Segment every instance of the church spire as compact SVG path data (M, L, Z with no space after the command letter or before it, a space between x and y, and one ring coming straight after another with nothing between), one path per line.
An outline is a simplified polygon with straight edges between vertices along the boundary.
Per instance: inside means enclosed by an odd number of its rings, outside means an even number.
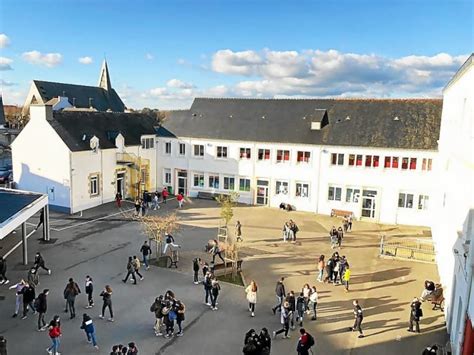
M108 91L108 90L112 89L109 73L107 63L105 59L104 59L101 70L99 78L98 86Z

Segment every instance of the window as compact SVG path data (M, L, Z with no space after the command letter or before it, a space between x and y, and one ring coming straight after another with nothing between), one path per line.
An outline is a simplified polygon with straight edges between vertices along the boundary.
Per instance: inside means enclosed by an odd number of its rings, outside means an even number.
M239 181L239 191L250 191L250 179L246 178L240 178Z
M384 159L384 168L391 168L398 169L399 165L399 159L398 157L394 157L386 156Z
M288 195L289 185L287 181L276 181L275 191L276 195L282 194L281 195Z
M209 183L209 187L211 188L218 189L219 187L219 175L209 175L208 181Z
M193 145L193 155L196 157L203 157L204 155L204 145Z
M171 142L165 142L165 154L170 155L171 155Z
M409 158L405 157L403 159L402 157L402 162L401 166L402 170L407 170L408 168Z
M145 185L148 180L149 176L147 167L146 166L142 166L141 171L141 181L139 181Z
M142 142L142 148L145 149L153 149L154 147L154 138L143 138L141 142Z
M368 167L378 167L379 165L379 156L373 155L366 155L365 158L365 166Z
M93 175L92 174L89 178L89 183L90 195L92 196L99 195L99 175L97 174Z
M413 203L414 195L409 193L399 193L398 207L401 208L413 208Z
M265 160L270 160L270 149L258 149L258 160L262 161Z
M234 177L224 176L223 180L224 184L223 189L226 190L234 190L235 188L235 179Z
M425 171L431 171L432 169L432 159L430 158L423 158L422 163L422 170Z
M341 201L342 193L342 188L340 187L329 186L328 193L328 200L331 201Z
M196 187L203 188L204 186L204 174L202 173L195 173L193 177L193 186Z
M278 163L285 162L289 162L290 158L290 151L288 150L277 150L277 154L276 161Z
M297 162L302 162L309 163L310 159L311 153L307 151L298 151L297 154Z
M173 183L171 181L171 169L164 169L164 182L165 184L169 184Z
M185 156L186 151L186 147L185 143L179 143L179 155L181 156Z
M415 158L410 158L410 170L416 170L417 164L417 159Z
M227 158L228 148L224 146L217 146L217 155L216 153L217 158L223 159Z
M428 195L419 195L418 204L418 209L421 210L426 210L428 209L429 197Z
M358 203L360 195L360 189L348 188L346 190L346 202L349 203Z
M251 149L249 148L240 148L240 159L251 159Z
M309 183L296 183L296 191L295 196L297 197L308 198L309 196Z
M354 166L355 164L355 155L353 154L349 154L349 158L348 163L349 166Z
M356 155L356 166L362 166L362 160L363 156L361 155Z
M334 165L343 165L344 163L344 154L336 153L332 153L331 156L331 164Z
M402 159L402 170L416 170L417 160L416 158L411 158L405 157L403 158Z

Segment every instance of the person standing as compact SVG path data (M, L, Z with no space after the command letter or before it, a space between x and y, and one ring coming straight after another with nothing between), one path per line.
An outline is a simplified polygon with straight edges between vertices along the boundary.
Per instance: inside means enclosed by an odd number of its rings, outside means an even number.
M140 251L142 254L143 263L144 263L146 270L150 269L149 268L149 264L148 261L150 254L151 256L152 251L148 243L148 241L144 241L144 244L141 246Z
M290 219L290 228L292 233L293 242L296 242L297 236L297 232L298 234L299 229L297 225L294 221Z
M304 315L307 309L308 304L307 303L304 296L304 292L301 292L299 296L297 297L296 302L296 322L299 322L299 326L302 327L303 325ZM308 300L309 302L309 298L308 296Z
M134 269L135 273L139 276L141 281L145 278L141 275L140 271L141 264L137 256L133 256L133 262L132 262Z
M56 315L51 322L50 322L48 327L49 331L49 337L51 338L52 344L49 348L45 350L51 355L60 355L59 350L60 341L60 337L62 334L60 326L60 317Z
M163 315L162 310L164 305L163 302L163 297L161 294L160 296L156 298L153 304L151 306L149 310L155 314L155 324L154 326L155 336L161 336L162 334L161 329L163 322Z
M271 347L271 338L269 334L268 329L264 327L261 331L259 335L259 341L261 345L261 355L270 355Z
M304 328L300 328L300 337L297 346L297 351L298 355L309 355L309 352L311 348L315 343L314 339L309 333L308 334Z
M66 307L65 312L68 312L68 307L69 309L70 315L70 319L76 318L75 317L75 299L77 295L81 293L80 289L78 285L73 279L74 278L70 278L64 290L64 298L66 299L67 303Z
M118 208L121 208L122 204L121 205L122 197L122 196L120 192L117 192L115 196L116 204Z
M344 233L342 227L339 227L337 231L338 247L341 248L342 244L343 236L344 238Z
M210 251L213 257L212 258L212 262L215 263L215 260L216 256L220 256L219 257L225 265L225 261L221 253L222 253L222 251L217 240L213 240L214 244Z
M350 215L347 217L348 231L348 232L352 232L352 215Z
M247 299L249 303L249 311L251 312L251 316L254 317L255 315L255 308L257 301L257 294L258 288L256 283L253 279L245 290Z
M155 210L160 209L159 202L159 196L157 192L156 191L153 195L153 209Z
M163 250L163 254L166 255L167 250L169 246L171 246L175 248L180 248L180 245L176 244L175 245L175 240L173 236L170 234L166 232L165 233L165 245Z
M46 271L47 271L49 275L51 274L51 270L49 269L45 266L45 262L42 256L38 251L35 256L34 264L34 268L35 268L37 272L40 267Z
M100 296L102 297L103 301L102 311L100 316L98 316L102 319L104 318L104 314L107 307L109 309L110 317L108 320L112 322L114 321L114 318L112 306L112 288L108 285L106 285L104 289L101 293Z
M88 305L84 308L87 308L88 309L93 307L94 305L92 294L93 294L93 282L92 278L88 275L87 274L85 281L85 291L88 297Z
M80 328L84 330L85 331L88 343L93 343L91 344L95 347L93 348L99 349L96 338L95 327L91 318L91 317L84 313L82 323Z
M27 276L27 280L28 284L35 288L39 285L39 274L35 268L33 267L29 269Z
M211 294L211 309L214 311L218 310L217 306L216 308L218 296L221 288L219 282L215 279L213 279L211 285L212 285Z
M180 300L179 299L176 303L176 311L177 317L178 333L175 335L179 337L183 335L183 330L182 323L185 319L185 304Z
M353 327L350 328L350 331L356 331L356 329L359 333L359 338L363 338L364 336L362 331L361 326L363 319L363 313L362 309L359 304L358 300L354 300L353 303L353 311L355 319Z
M296 298L293 290L291 290L286 297L285 300L288 302L290 311L290 329L295 329L295 325L296 307Z
M195 285L199 284L199 278L198 276L200 268L200 258L194 258L193 261L193 281Z
M19 312L20 306L22 303L22 289L26 286L26 282L22 279L21 281L16 284L9 287L9 289L15 289L16 300L15 305L15 311L12 317L14 318L17 317Z
M147 202L144 200L142 200L141 203L141 210L142 216L143 218L146 214L147 206Z
M28 309L31 308L33 312L33 314L37 314L34 306L35 294L35 289L31 286L27 284L22 288L21 292L23 296L23 314L22 319L26 319L27 317Z
M285 290L284 281L284 277L280 277L282 278L277 282L275 289L275 293L277 298L277 304L272 308L273 314L275 314L277 309L281 311L281 309L282 303L286 294Z
M167 199L169 195L169 193L167 187L164 187L162 191L162 195L163 203L166 204Z
M317 320L317 313L318 295L317 290L315 286L313 286L311 290L310 299L311 304L313 309L313 315L311 319L312 320Z
M140 211L141 203L139 199L137 198L135 201L134 205L135 209L135 215L136 217L140 216Z
M137 282L135 274L135 270L133 264L133 260L131 256L129 256L127 264L127 273L125 279L122 280L123 283L126 283L128 279L128 278L130 275L132 280L133 279L135 286L137 283Z
M5 258L4 260L3 256L0 256L0 279L1 277L0 285L3 284L7 285L10 282L6 275L7 268L7 264Z
M291 312L289 304L286 300L281 309L280 321L282 325L282 328L276 331L273 331L273 338L275 339L278 334L284 333L283 339L284 338L291 338L288 334L290 326L290 314Z
M239 220L236 223L235 229L236 241L239 242L243 242L242 233L242 226Z
M343 282L345 289L346 292L350 291L349 290L349 283L351 275L351 271L349 267L349 264L346 263L343 276L342 275Z
M420 333L420 329L419 324L420 319L423 315L421 307L421 303L417 297L415 297L412 301L410 306L410 310L409 327L406 331L413 332L413 323L415 323L415 328L417 333Z
M182 208L184 200L184 198L183 194L179 193L178 194L176 197L178 204L178 208Z
M212 288L212 282L211 273L209 272L207 272L203 280L203 284L205 292L205 304L209 306L211 306L211 304L209 301L209 296L212 302L212 296L211 292Z
M320 255L318 262L318 274L317 281L319 282L323 282L323 278L325 265L325 260L324 262L325 257L324 255Z
M35 308L38 313L38 331L42 331L46 330L46 323L44 319L45 314L47 310L47 296L49 292L49 290L48 289L44 289L42 293L39 294L35 302Z

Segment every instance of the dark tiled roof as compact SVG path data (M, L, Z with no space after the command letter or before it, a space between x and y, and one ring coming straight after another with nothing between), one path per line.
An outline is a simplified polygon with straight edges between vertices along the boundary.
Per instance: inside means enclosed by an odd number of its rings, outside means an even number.
M12 190L0 189L0 206L2 206L0 209L0 224L4 222L11 217L22 210L36 200L42 197L42 194L27 193L19 191Z
M195 98L190 110L178 111L171 111L158 132L159 136L172 136L243 141L348 146L436 150L439 136L442 106L442 100L438 99L233 99ZM326 110L329 125L323 122L321 130L311 130L311 122L322 121L322 110Z
M148 115L132 113L113 113L107 112L63 111L63 112L53 112L53 119L47 120L71 151L76 151L91 150L89 141L91 137L96 136L99 140L100 149L115 148L115 138L120 132L124 137L126 146L141 145L141 135L155 135L155 126L156 121ZM82 137L86 137L85 141Z
M41 95L44 102L46 102L58 96L64 96L68 97L69 102L79 108L89 108L91 105L99 111L105 111L110 110L114 112L124 112L125 108L124 104L114 89L106 90L100 87L51 82L34 80L34 83Z

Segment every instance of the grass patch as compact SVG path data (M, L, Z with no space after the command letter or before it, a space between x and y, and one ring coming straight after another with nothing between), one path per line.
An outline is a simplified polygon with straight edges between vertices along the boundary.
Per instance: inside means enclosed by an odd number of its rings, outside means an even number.
M217 280L233 284L240 286L244 286L244 285L240 271L237 275L234 276L230 273L226 275L221 275L217 276Z

